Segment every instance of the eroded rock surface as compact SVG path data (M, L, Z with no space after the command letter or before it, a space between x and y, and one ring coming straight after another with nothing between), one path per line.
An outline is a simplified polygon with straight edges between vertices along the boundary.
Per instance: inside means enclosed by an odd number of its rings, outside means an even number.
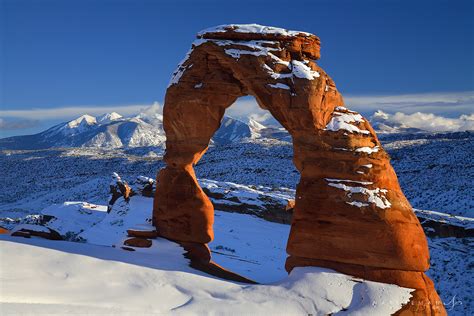
M395 172L370 123L359 114L347 109L332 79L314 61L319 58L320 40L311 34L255 25L230 25L217 27L200 32L190 51L173 75L165 97L164 116L164 128L167 136L165 161L167 165L159 174L154 206L153 222L162 236L173 240L204 245L213 239L213 205L197 182L193 167L206 151L210 140L219 127L225 111L239 96L253 95L261 107L267 109L291 134L294 147L294 162L302 177L297 188L291 230L287 246L288 258L286 267L289 271L294 267L311 265L331 268L371 280L397 284L417 289L411 301L401 312L407 314L445 314L444 308L430 281L423 272L429 268L429 254L425 236L418 220L401 190ZM208 261L207 251L195 254Z

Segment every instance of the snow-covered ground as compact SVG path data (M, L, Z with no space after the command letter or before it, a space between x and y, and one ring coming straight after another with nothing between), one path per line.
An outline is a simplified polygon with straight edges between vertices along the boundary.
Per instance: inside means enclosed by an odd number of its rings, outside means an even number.
M247 315L320 315L348 311L353 315L388 315L394 312L410 299L410 290L393 285L358 280L330 270L318 268L296 268L289 277L267 285L246 285L217 279L188 268L178 246L166 240L156 240L153 248L142 252L128 252L118 249L59 241L32 240L26 241L4 237L0 241L2 261L0 276L2 282L0 307L3 315L19 314L26 315L51 314L140 314Z
M158 291L176 292L174 288L184 289L186 294L193 297L194 308L202 308L195 300L201 300L204 289L196 290L199 294L194 294L195 284L185 283L194 289L190 290L182 284L153 283L155 278L178 279L175 273L163 278L171 270L189 273L205 278L197 283L216 279L200 272L190 269L182 256L183 250L175 244L162 239L155 240L151 249L139 249L133 253L121 249L128 228L148 223L151 216L152 198L133 196L128 204L121 198L116 201L110 213L106 213L106 207L83 202L68 202L50 206L42 211L42 215L55 216L44 225L57 231L64 237L77 243L5 237L10 242L30 244L44 248L45 253L38 253L15 245L1 246L2 264L11 267L5 270L1 280L2 285L16 284L21 302L4 301L3 307L8 311L27 311L34 306L23 304L29 297L48 313L66 311L76 305L85 313L94 308L97 312L131 313L134 308L145 308L134 295L129 301L123 298L118 301L130 302L134 307L124 307L120 304L113 310L115 298L128 295L127 291L137 288L144 296L161 295ZM252 215L217 211L215 213L215 240L210 244L213 260L224 267L263 284L272 285L252 293L263 292L280 297L293 294L281 294L282 287L289 291L294 291L292 275L289 279L283 265L287 255L285 249L290 226L267 221ZM451 315L465 315L472 307L472 258L468 256L474 245L470 238L429 238L432 268L427 273L434 280L438 291L446 303ZM302 309L283 309L281 315L291 311L295 314L320 314L327 310L317 304L309 309L308 297L317 298L323 296L334 302L330 289L327 284L318 283L321 277L313 275L315 269L309 274L302 272L304 276L311 279L296 282L308 282L305 291L317 291L300 293L304 299L295 301L295 305L302 304ZM108 303L73 292L81 290L72 286L78 282L92 289L102 285L97 280L97 275L104 275L111 284L106 300L112 297ZM243 300L248 300L246 287L222 280L218 282L233 284L220 289L227 294L219 297L223 300L235 294ZM446 219L447 215L418 210L428 217L440 217L444 221L460 222L463 227L472 227L473 220L468 218L452 218ZM104 260L110 263L109 268L117 271L117 275L106 272L97 271L93 268L76 271L72 262L79 261L81 265L93 265L105 270ZM36 290L51 294L36 295L34 287L30 287L27 292L20 291L25 282L40 284ZM138 277L130 277L123 264L147 268L130 272ZM249 194L253 189L240 186L242 190L243 200L250 204ZM365 285L353 285L363 288L363 294L354 288L361 295L373 295ZM56 287L61 287L64 298L55 299ZM24 263L19 271L10 261L20 261ZM254 301L250 300L249 310L241 310L245 313L251 310L260 313L260 309L253 310ZM186 308L176 310L184 313L200 311ZM344 286L337 291L350 291L352 284L348 287ZM202 304L218 304L206 298ZM340 280L338 275L329 285L337 284ZM44 289L45 284L51 284L53 289ZM261 303L271 299L260 296ZM115 268L115 261L121 262L120 268ZM220 283L208 286L216 290ZM233 191L233 197L240 197L239 192ZM81 276L79 271L93 271ZM81 304L71 297L81 297ZM36 271L24 274L22 269ZM151 275L151 279L145 282L144 277ZM150 273L150 269L165 270ZM323 289L309 288L309 284ZM333 278L335 273L324 277ZM156 310L162 313L170 310ZM360 314L367 315L367 309ZM231 184L221 184L224 188ZM82 262L84 255L88 260ZM258 206L259 200L253 199ZM51 249L63 252L59 254ZM47 283L44 278L51 278ZM359 298L352 298L355 303Z
M110 214L104 214L103 207L92 207L86 204L70 203L49 208L45 213L54 214L61 219L64 227L75 223L86 230L80 234L88 238L81 243L12 237L3 235L0 239L1 268L0 273L0 308L3 314L65 314L69 313L96 314L138 314L249 315L323 315L335 313L339 315L389 315L397 310L409 300L411 290L392 285L360 280L331 270L313 267L296 269L288 276L283 267L286 256L285 245L290 226L268 222L250 215L216 212L216 239L211 245L214 260L225 267L254 279L262 284L251 285L221 280L189 267L188 262L183 256L183 249L176 244L161 238L155 239L151 248L126 251L119 247L124 237L124 229L140 220L150 208L153 199L133 196L127 213L123 204L116 205ZM97 218L96 212L104 216L102 220L88 228L92 223L79 218L77 211L89 207L90 213L79 213L86 218ZM71 212L76 214L68 218Z

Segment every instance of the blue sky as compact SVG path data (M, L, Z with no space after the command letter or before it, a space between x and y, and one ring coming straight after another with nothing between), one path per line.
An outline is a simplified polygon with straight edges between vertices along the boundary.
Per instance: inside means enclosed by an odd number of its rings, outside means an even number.
M169 79L177 64L188 50L196 32L209 26L232 23L256 23L312 32L322 39L322 58L318 63L332 76L341 92L356 102L363 100L376 100L376 96L419 96L414 103L426 112L451 117L473 113L474 87L474 6L472 1L225 1L143 1L69 0L53 1L0 0L0 36L1 42L0 75L0 132L5 136L39 131L49 124L70 119L83 109L101 111L115 108L129 112L157 101L162 102ZM398 111L400 103L396 98L383 108L390 112ZM372 103L365 109L362 103L358 109L366 114L376 106ZM414 108L404 103L406 111L411 112Z

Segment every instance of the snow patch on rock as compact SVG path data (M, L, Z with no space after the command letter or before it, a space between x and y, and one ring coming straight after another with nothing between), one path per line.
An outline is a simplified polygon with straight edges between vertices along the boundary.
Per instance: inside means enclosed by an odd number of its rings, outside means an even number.
M359 183L364 185L367 184L372 184L372 182L360 182L348 180L326 179L329 183L328 184L329 186L344 190L347 193L348 197L354 199L353 194L361 194L365 196L367 200L359 201L352 201L346 202L347 204L359 207L368 206L367 202L368 203L372 203L377 207L383 209L391 208L391 204L388 200L385 195L388 191L385 189L376 188L374 189L369 189L364 187L354 186L350 186L343 183Z
M361 115L355 112L349 111L343 107L337 107L333 113L333 116L325 128L325 130L336 132L342 130L352 133L357 133L367 135L371 133L367 130L363 130L351 123L361 123L366 122ZM348 111L346 112L340 112L342 111Z
M248 33L271 34L285 36L295 36L300 34L308 36L313 35L307 32L297 31L293 31L281 28L261 25L257 24L229 24L225 25L221 25L205 29L197 33L199 37L209 33L222 33L231 30L238 33Z

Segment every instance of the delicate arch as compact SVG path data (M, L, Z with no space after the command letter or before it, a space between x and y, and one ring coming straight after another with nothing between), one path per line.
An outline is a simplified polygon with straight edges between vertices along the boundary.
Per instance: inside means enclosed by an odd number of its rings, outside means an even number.
M396 175L370 124L358 114L344 107L342 98L332 80L314 61L319 58L319 39L311 34L255 25L228 25L201 31L191 50L175 72L166 93L164 111L164 128L167 136L165 157L166 167L159 172L153 219L161 236L186 244L203 245L194 257L210 261L207 245L213 238L213 205L197 183L193 167L206 151L210 140L219 127L225 111L240 96L253 95L261 107L267 109L292 135L294 150L294 162L301 175L296 194L296 202L287 249L289 256L286 266L289 272L293 267L311 265L329 267L348 273L380 281L392 278L392 283L426 290L428 286L423 273L429 266L429 255L425 236L419 223L400 189ZM408 282L405 273L411 272L412 280Z

